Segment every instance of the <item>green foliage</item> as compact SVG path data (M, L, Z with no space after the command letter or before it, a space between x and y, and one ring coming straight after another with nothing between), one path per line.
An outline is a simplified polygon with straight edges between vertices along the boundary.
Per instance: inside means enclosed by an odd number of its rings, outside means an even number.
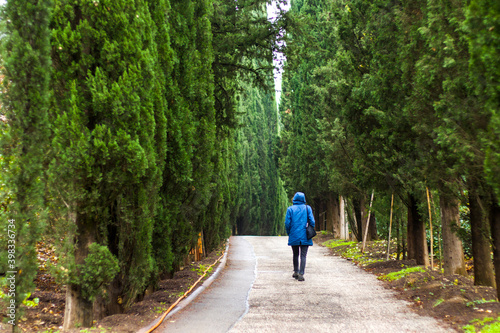
M213 269L213 267L208 268L204 265L201 264L197 267L199 268L193 268L190 270L195 271L196 271L198 275L202 276L206 272L211 273Z
M39 303L39 298L34 298L33 300L29 300L30 296L31 298L31 293L27 293L24 300L23 299L23 304L27 306L28 307L36 307Z
M462 241L464 252L464 254L470 258L473 257L472 248L471 222L470 219L470 211L467 206L461 205L459 209L460 219L460 227L456 227L456 233Z
M213 78L209 67L213 57L209 22L210 10L208 2L183 1L171 1L168 22L164 21L166 16L158 18L157 24L168 24L169 54L172 68L165 75L167 82L165 88L164 97L168 106L166 131L168 146L168 157L165 161L165 166L160 194L159 210L155 219L153 243L155 256L156 274L169 271L178 265L197 239L197 235L203 228L203 214L211 197L211 182L214 171L213 167L215 136L215 126L213 100Z
M487 199L491 191L484 179L494 188L498 187L497 139L499 126L496 122L498 75L498 4L490 1L462 1L450 2L441 0L401 2L378 0L372 2L333 0L319 3L312 1L292 1L286 53L287 60L280 111L283 127L280 144L280 167L288 194L301 190L309 194L310 200L322 207L329 193L337 193L346 198L351 229L354 236L360 239L362 203L373 188L378 193L374 209L378 232L388 234L388 199L392 193L401 198L396 217L405 221L404 205L408 206L407 198L409 193L421 202L427 186L444 204L456 201L472 185ZM439 217L433 214L434 238L440 238ZM458 229L465 240L470 239L468 223ZM465 249L470 252L472 245L468 240ZM424 206L419 210L428 213Z
M239 83L243 81L249 83L253 86L268 90L273 87L272 76L272 68L273 50L279 49L279 40L283 38L283 29L287 21L283 12L272 23L267 20L266 10L267 0L239 0L237 4L233 2L224 0L213 0L213 10L210 18L213 37L212 42L214 53L214 60L212 65L215 87L214 91L217 127L224 135L229 134L229 129L238 127L238 112L237 97L243 88Z
M322 245L331 248L335 248L341 246L353 247L357 246L358 243L357 242L344 240L338 239L333 239L323 243Z
M477 304L481 304L490 303L499 302L496 300L485 300L484 298L480 300L476 300L469 302L467 302L466 305L468 307L473 306Z
M304 3L291 2L290 14L293 19L293 24L287 42L287 61L284 68L282 91L280 105L280 116L282 123L282 127L280 131L280 151L279 160L280 170L288 197L292 197L296 191L305 192L307 201L311 203L331 188L336 191L337 185L330 180L328 175L337 175L330 169L330 159L318 144L320 132L318 128L318 119L322 118L323 105L318 105L318 100L314 90L317 80L313 74L316 66L324 64L327 60L326 56L329 45L329 36L321 35L329 33L329 18L323 12L327 7L321 0Z
M166 309L160 306L155 307L153 308L153 312L157 314L162 314L165 310L166 312Z
M277 165L275 146L278 133L278 116L275 103L270 93L243 83L246 93L241 95L237 110L244 114L241 117L242 126L236 133L236 151L237 171L240 176L237 180L236 223L238 234L269 235L276 235L284 232L284 225L283 220L284 212L283 208L286 204L283 196L284 191Z
M5 78L2 110L7 118L0 121L2 142L1 213L3 220L16 219L17 246L24 248L16 259L22 274L17 280L21 296L31 289L36 267L34 244L44 230L47 211L49 216L48 233L54 236L60 260L52 271L57 279L81 290L80 298L91 300L113 280L116 287L107 289L110 300L120 294L125 309L150 284L154 284L160 274L176 270L202 232L206 251L211 251L228 237L237 220L250 216L240 228L259 235L283 233L282 220L286 197L277 167L276 146L278 131L278 116L270 89L273 85L271 68L272 50L279 48L275 42L285 21L284 14L273 24L266 19L266 0L230 2L215 0L192 1L170 0L106 0L94 1L46 0L33 5L28 1L8 1L4 15L8 20L4 39ZM7 270L2 259L1 271ZM248 126L239 128L240 121Z
M58 244L59 251L68 255L62 256L62 266L69 270L69 276L76 274L90 251L84 244L97 242L105 245L118 260L121 273L118 278L122 287L126 307L148 282L152 270L151 243L154 216L156 215L157 195L162 179L161 169L166 149L165 122L165 96L161 95L164 73L154 71L159 68L157 48L154 39L156 31L146 1L113 1L85 2L81 4L63 0L57 0L54 7L52 25L53 93L51 113L53 124L51 160L49 171L49 195L55 233L65 242ZM80 284L88 284L87 297L92 297L94 287L102 278L93 279L89 271L85 277L90 281L78 280ZM78 246L74 244L75 234Z
M100 245L96 243L89 244L89 254L85 259L83 265L78 265L78 274L71 276L71 283L81 285L82 289L82 294L85 299L93 300L98 293L108 284L112 281L118 272L120 271L118 259L109 251L108 247Z
M17 313L14 323L22 316L22 310L18 307L34 289L33 281L37 272L36 259L36 242L44 230L46 219L46 209L43 199L46 182L44 171L49 140L49 121L48 116L50 91L49 87L51 59L50 60L49 24L52 1L47 0L34 3L30 1L8 1L2 13L2 21L7 22L6 26L2 26L2 49L3 71L2 113L4 117L0 123L3 177L2 186L10 192L3 202L0 226L3 234L0 238L3 247L10 250L0 252L0 272L14 271L16 288L15 299Z
M490 324L486 325L481 328L481 332L484 333L494 333L499 331L500 329L500 321L497 321L497 322ZM500 319L496 319L499 320L500 320Z
M483 319L475 319L470 321L470 325L463 326L462 329L466 332L470 333L479 332L484 332L491 333L498 332L500 329L500 317L496 318L486 317ZM495 321L496 319L496 322L492 323L491 322ZM487 324L490 323L492 324Z
M22 300L22 304L28 307L36 307L39 303L39 298L34 298L33 300L29 300L30 296L31 298L31 293L29 292L23 295L25 295L23 302ZM4 299L7 303L9 301L10 297L1 290L0 291L0 299ZM6 278L2 278L0 284L0 285L3 289L7 284Z
M393 281L398 280L407 276L411 274L411 273L420 272L426 272L424 271L426 270L419 266L415 266L417 267L411 267L395 272L394 272L384 275L379 276L378 279L388 281Z
M498 50L500 46L500 5L498 2L489 0L485 1L474 0L470 2L467 13L466 28L468 32L468 44L471 56L469 61L470 67L470 76L473 80L476 90L481 102L484 103L484 111L489 119L487 133L484 138L484 148L486 151L486 159L484 164L486 175L490 184L493 188L498 200L500 200L500 182L498 168L500 140L500 116L498 111L500 108L499 98L500 76L500 62L498 58Z
M343 257L354 260L354 262L363 266L373 263L382 261L384 260L372 258L370 253L366 252L362 254L360 243L357 242L338 239L333 239L323 243L322 245L333 249Z
M444 302L444 299L442 298L438 299L433 305L433 307L437 307L438 306Z

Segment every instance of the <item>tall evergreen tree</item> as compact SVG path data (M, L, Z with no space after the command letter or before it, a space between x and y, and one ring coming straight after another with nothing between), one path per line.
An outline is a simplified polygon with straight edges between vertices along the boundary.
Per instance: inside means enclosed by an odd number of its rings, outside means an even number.
M480 152L479 136L484 128L485 118L470 83L468 75L468 66L469 56L466 37L461 25L464 21L467 2L428 1L426 21L419 29L425 41L424 48L416 65L415 86L412 96L412 102L409 107L418 119L416 126L422 146L421 150L422 170L431 184L441 192L441 210L451 209L451 212L443 212L442 216L450 216L452 220L443 219L443 248L445 259L450 258L449 262L445 260L445 272L465 274L465 267L461 253L463 253L461 242L453 231L454 225L459 226L458 211L460 187L464 187L461 180L465 170L469 170L468 178L481 179L481 171L475 165L481 165L484 158Z
M499 115L500 105L498 95L500 84L500 64L498 53L500 46L500 4L496 1L474 0L470 2L467 14L467 26L469 34L470 72L480 100L484 106L484 110L489 120L487 126L487 134L483 140L486 153L486 159L484 165L485 175L495 194L495 198L489 199L489 195L482 194L492 203L488 212L491 225L491 233L493 240L493 246L497 292L500 298L500 195L500 182L498 176L499 146L500 138L499 132L500 126Z
M225 131L238 125L236 96L241 88L239 84L240 81L250 82L254 85L270 89L272 82L269 78L272 68L273 50L281 49L279 41L283 39L282 32L288 21L286 15L281 13L272 24L267 20L266 9L267 0L240 0L236 2L223 0L213 0L213 10L211 20L213 38L214 60L212 65L215 83L214 93L217 125L218 130Z
M322 217L318 227L328 227L330 231L334 230L334 225L340 221L338 194L341 188L336 181L331 181L338 175L333 172L330 161L327 156L331 152L317 142L326 140L322 136L324 124L320 119L324 118L325 105L320 102L322 93L318 91L324 76L315 72L319 67L325 65L328 61L328 52L338 45L331 45L332 24L330 14L327 9L328 5L321 1L293 1L291 5L290 14L293 18L293 23L287 33L288 37L286 54L287 58L285 68L280 107L280 113L283 127L280 133L280 168L288 195L292 196L298 190L304 191L309 202L315 209L316 214L321 213ZM326 224L322 223L326 218Z
M164 105L158 95L157 57L154 40L155 28L146 3L142 0L130 1L70 2L62 0L56 1L52 25L52 55L54 66L53 84L54 96L52 103L54 127L53 147L54 152L50 170L52 195L59 200L62 218L58 221L58 229L67 246L59 246L67 249L65 267L68 286L64 328L77 325L92 326L92 305L100 285L112 282L108 288L109 302L106 310L109 314L117 312L128 306L143 289L152 270L151 243L158 187L162 175L157 166L158 157L163 155L165 142L154 140L163 137L156 132L164 126L164 109L154 107ZM124 302L118 301L118 295Z
M0 269L5 273L10 285L15 285L14 312L9 311L9 322L14 324L13 329L21 317L21 303L34 288L34 280L37 270L36 244L44 229L46 210L43 203L43 194L45 185L44 168L49 135L48 111L49 107L50 54L49 25L52 1L8 1L2 16L8 21L7 26L5 47L6 53L2 55L4 61L3 80L5 94L2 94L2 111L7 121L2 123L2 155L9 174L4 176L12 195L12 203L2 222L6 235L1 239L8 250L0 255L2 265ZM13 304L8 300L9 307Z
M278 128L276 110L272 97L261 89L272 87L270 66L275 37L279 35L281 21L274 24L268 22L265 13L266 0L231 2L224 1L130 0L86 2L82 1L54 0L29 7L28 2L10 4L10 13L15 19L11 45L22 50L22 41L30 40L38 60L25 64L13 52L11 71L16 68L16 78L8 81L9 102L23 104L26 97L37 102L38 114L27 111L28 126L15 133L17 123L8 134L30 132L31 136L22 150L32 152L29 165L22 158L22 168L31 167L32 192L28 193L36 210L45 179L49 183L46 193L56 245L61 259L55 273L67 286L67 302L64 327L91 326L94 305L104 315L121 312L162 273L171 272L179 266L202 231L208 251L214 248L229 234L232 220L239 216L235 204L245 193L239 193L236 152L242 141L235 141L238 121L236 97L244 88L252 92L246 100L254 106L245 117L263 122L249 126L262 141L250 143L261 161L245 173L257 175L264 187L256 187L260 199L251 208L255 213L255 232L261 234L277 234L282 232L281 219L285 206L282 186L276 166L275 147ZM50 133L44 129L51 123L51 146L46 163L47 179L41 178L42 158L33 141L43 148ZM22 70L31 70L36 73L23 92L10 83L25 77ZM34 244L40 224L31 223L30 247ZM28 33L17 40L16 29ZM49 33L49 7L53 10ZM107 288L105 297L100 297L102 287Z
M169 30L173 60L172 72L166 87L166 99L169 107L167 133L168 150L161 193L161 208L156 220L155 233L155 245L160 273L171 271L180 265L205 225L205 211L212 197L214 167L216 132L213 92L214 86L211 65L213 60L212 37L210 27L211 1L171 1L171 9L169 13Z
M240 176L237 180L238 188L236 224L238 234L275 235L283 233L283 188L277 167L277 159L275 155L276 140L278 133L278 116L275 102L271 93L247 84L243 85L246 91L240 98L238 112L242 113L241 121L243 127L237 131L236 148L236 155L238 159L238 172Z
M272 51L277 48L276 39L280 39L280 28L285 19L281 15L273 24L267 20L265 0L232 2L215 0L211 21L213 38L214 60L212 65L215 86L214 93L218 142L227 138L234 140L235 160L230 181L235 188L231 201L235 205L231 214L238 226L237 233L276 234L282 229L279 225L282 219L281 213L283 197L279 195L281 186L273 154L274 136L277 132L276 110L271 95L265 93L274 87L272 79ZM237 129L240 121L245 128ZM244 114L238 118L238 113ZM258 145L259 140L262 146Z
M441 189L441 200L447 198L455 203L451 206L443 200L442 208L458 208L457 196L463 171L468 169L467 176L481 179L481 174L467 166L480 164L482 157L478 150L478 134L484 121L467 81L467 65L468 57L460 24L464 18L465 2L451 4L434 1L402 3L381 0L370 3L359 1L331 1L322 9L308 1L296 1L292 3L292 11L298 11L304 17L311 16L310 22L302 21L293 26L288 57L288 72L283 102L294 107L283 107L282 116L285 127L283 145L283 162L290 158L291 164L282 163L286 175L293 175L294 163L305 150L293 147L310 139L303 130L299 130L304 118L310 117L318 121L314 141L320 142L324 155L318 160L326 160L330 182L344 193L351 187L351 197L360 196L370 188L397 191L405 199L409 191L410 200L404 200L409 208L409 251L423 264L427 262L425 224L417 207L426 184ZM453 231L445 237L457 246L448 257L461 258L460 242ZM304 24L309 34L304 45L295 49L293 42L300 39L300 23ZM307 44L316 46L314 60L307 59L311 54ZM300 65L311 63L300 80ZM458 223L457 214L447 214L456 221L444 221L449 225ZM361 214L356 213L355 218L362 229ZM322 112L318 113L315 108L319 99ZM359 209L363 203L359 198L354 204ZM318 19L323 19L323 24L311 24ZM292 54L302 54L298 60ZM306 91L312 84L315 89ZM295 126L298 130L286 131ZM322 156L316 152L310 156ZM471 118L475 126L470 126Z
M491 118L489 125L489 130L486 147L487 154L486 171L490 184L494 187L497 198L500 202L500 182L498 179L498 156L500 137L498 132L500 127L499 116L500 103L498 98L500 82L500 63L498 58L499 40L499 29L500 21L499 17L500 9L500 5L497 1L479 0L474 0L470 2L468 16L469 42L469 47L471 54L470 62L471 68L471 76L474 80L478 92L485 104L485 107Z

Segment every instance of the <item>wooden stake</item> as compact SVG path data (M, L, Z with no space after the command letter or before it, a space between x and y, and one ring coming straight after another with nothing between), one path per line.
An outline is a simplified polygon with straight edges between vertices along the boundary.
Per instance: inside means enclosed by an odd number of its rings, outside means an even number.
M433 248L433 235L432 216L431 208L430 197L428 187L426 187L427 197L428 207L429 213L429 217L430 237L430 259L431 269L432 271L434 266L433 263L433 255L434 257Z
M364 253L364 250L366 242L367 235L369 227L371 211L373 200L374 194L374 190L372 190L371 200L370 201L369 212L366 225L365 233L363 239L362 248L361 252Z
M387 254L386 261L390 260L389 259L390 251L391 231L392 227L393 206L394 198L394 193L393 191L391 198L391 202L390 219L390 223L388 235L388 241Z
M438 242L439 260L439 271L441 270L443 265L442 248L442 225L440 222L438 232ZM431 207L433 208L434 212L436 207L434 204L432 194L431 192L430 195Z
M401 221L396 217L395 225L396 227L396 237L397 245L396 252L397 250L396 256L396 260L400 260L400 256L402 259L402 246L401 241L402 243L401 234Z

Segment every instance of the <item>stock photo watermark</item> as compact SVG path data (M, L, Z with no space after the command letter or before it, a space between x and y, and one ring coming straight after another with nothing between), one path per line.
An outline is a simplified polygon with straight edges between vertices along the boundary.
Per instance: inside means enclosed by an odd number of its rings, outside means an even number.
M9 298L9 302L7 306L7 317L9 318L8 323L15 326L16 314L16 307L15 303L16 289L16 277L17 271L15 271L16 267L16 227L14 219L10 219L8 225L7 231L8 253L7 266L9 270L6 272L7 288L7 297Z

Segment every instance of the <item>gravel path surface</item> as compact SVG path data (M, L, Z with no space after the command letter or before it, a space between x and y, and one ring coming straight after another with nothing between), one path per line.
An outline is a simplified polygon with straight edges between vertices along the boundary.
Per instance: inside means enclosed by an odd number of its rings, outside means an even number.
M287 245L287 237L231 237L228 262L223 274L196 300L161 326L161 332L229 332L233 333L248 332L389 332L455 332L440 326L433 318L417 316L408 309L407 303L396 299L391 291L385 289L375 276L365 272L344 259L330 256L327 249L316 245L309 248L304 282L299 282L292 278L292 250Z

